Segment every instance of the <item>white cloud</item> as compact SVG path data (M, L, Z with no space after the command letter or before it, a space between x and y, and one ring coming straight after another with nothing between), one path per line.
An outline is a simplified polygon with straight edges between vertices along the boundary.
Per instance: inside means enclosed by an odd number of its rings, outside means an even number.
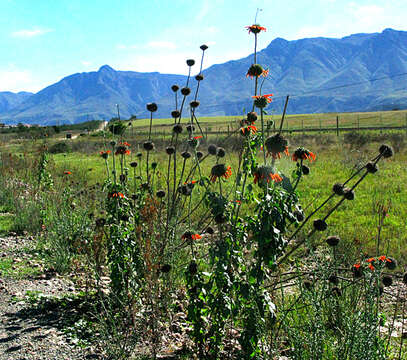
M12 33L11 34L12 37L19 38L30 38L43 35L47 33L54 31L50 29L30 29L32 30L26 29L21 29L23 30L16 31Z
M22 91L22 89L26 91L37 91L40 89L35 85L33 77L31 71L12 69L8 69L6 70L0 70L0 91L10 91L15 92Z
M90 67L94 64L90 61L83 60L82 59L81 64L86 67Z
M176 49L176 44L170 41L150 41L147 45L148 48L159 49Z

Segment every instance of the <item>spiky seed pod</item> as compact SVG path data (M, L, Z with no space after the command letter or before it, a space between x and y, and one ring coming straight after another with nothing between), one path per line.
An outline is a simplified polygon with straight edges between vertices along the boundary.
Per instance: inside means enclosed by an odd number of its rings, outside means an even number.
M187 183L186 186L188 186L191 190L195 187L195 183L191 182L189 183Z
M168 146L165 151L166 151L167 154L170 155L174 154L175 150L176 149L172 146Z
M331 291L333 296L340 297L342 294L342 292L340 288L338 287L333 287Z
M179 110L175 110L171 112L171 116L175 119L180 117L181 114Z
M131 162L130 165L132 168L136 168L138 165L138 163L134 161L135 162Z
M203 74L199 74L195 76L195 79L198 81L202 81L204 78Z
M95 223L97 227L103 227L105 225L106 221L104 218L100 218L96 219Z
M315 230L320 231L325 231L327 228L327 224L324 220L320 219L318 219L313 222L313 227L314 225Z
M188 141L189 148L190 146L193 150L194 149L199 145L199 143L198 139L194 138L190 139Z
M337 195L341 196L344 195L344 187L342 183L335 183L333 186L333 192Z
M189 265L188 268L188 272L192 275L196 274L198 269L197 263L193 260L192 260Z
M288 141L280 134L278 133L266 139L265 144L266 149L269 153L274 154L280 153L285 151L288 145Z
M159 190L156 192L156 196L159 198L164 198L166 194L167 193L163 190Z
M385 262L385 265L387 269L392 270L396 269L397 265L397 261L395 259L391 258L387 258L388 261Z
M201 50L204 51L208 49L208 46L206 44L202 44L200 47Z
M382 281L383 285L387 287L392 285L393 281L391 276L387 275L385 275L384 277L383 275Z
M181 89L181 94L185 96L188 96L191 92L190 88L189 87L185 87Z
M327 236L326 242L329 246L333 247L337 246L340 240L339 236L329 236L328 238Z
M186 185L183 185L179 187L178 190L182 195L187 196L191 195L192 190L191 189L191 188Z
M156 103L148 103L146 106L147 110L151 112L153 112L157 111L158 107Z
M268 104L269 103L266 97L262 96L255 98L254 103L255 107L262 109L266 107Z
M142 153L140 152L139 151L136 155L137 158L141 158L142 157Z
M380 146L379 151L381 155L385 158L389 158L389 157L393 156L394 151L393 151L392 147L386 144L384 144Z
M348 200L354 200L355 195L354 191L349 188L345 188L344 191L344 198Z
M226 155L226 152L224 148L220 147L218 147L217 150L217 157L222 158Z
M183 129L181 124L175 124L173 127L173 132L177 134L183 133L182 132Z
M188 133L194 132L195 130L195 126L190 124L186 126L186 131L187 129Z
M217 164L213 166L211 170L211 176L217 177L221 177L225 175L226 174L228 169L227 168L225 164Z
M355 278L359 278L363 276L363 271L362 267L358 266L359 267L354 266L353 265L351 269L354 277Z
M187 152L189 151L185 151L181 153L181 156L185 159L189 159L191 157L191 153Z
M251 123L250 124L254 123L257 119L257 113L253 111L248 113L247 114L247 122Z
M218 214L214 217L214 219L215 223L218 224L222 224L226 222L227 221L227 217L222 213Z
M333 274L329 276L328 280L331 284L338 285L339 281L338 277L334 274Z
M170 264L165 264L160 268L162 269L160 269L162 273L168 273L170 272L172 267L171 266Z
M205 230L206 233L211 235L214 234L214 229L210 226L208 226Z
M120 174L119 178L120 182L125 182L126 180L126 175L124 174Z
M195 64L195 60L193 59L190 59L186 60L187 65L191 67L192 66Z
M150 151L154 149L154 143L151 141L147 141L143 143L143 147L146 151Z
M407 272L403 274L403 276L402 280L405 285L407 285Z
M142 183L141 186L142 189L145 190L149 190L150 186L149 187L149 183L145 182L147 183Z
M262 66L258 64L252 64L248 70L247 75L248 76L254 77L258 77L258 76L262 75L262 74L264 70Z
M313 286L313 285L312 281L308 280L304 280L303 283L304 288L307 290L311 290Z
M294 214L298 222L300 222L304 221L304 213L302 211L296 210L295 210Z
M304 165L302 165L302 172L304 175L308 175L310 171L310 168L308 166Z
M152 162L151 164L151 168L154 170L157 168L158 164L157 162Z
M200 104L200 102L195 100L191 102L190 103L191 108L197 108Z
M177 85L173 85L172 84L171 89L173 92L177 92L179 90L179 86Z
M366 164L366 170L370 173L376 173L378 170L378 168L376 164L372 162L370 162Z
M217 153L217 146L213 144L210 144L208 147L208 153L211 155L216 155Z

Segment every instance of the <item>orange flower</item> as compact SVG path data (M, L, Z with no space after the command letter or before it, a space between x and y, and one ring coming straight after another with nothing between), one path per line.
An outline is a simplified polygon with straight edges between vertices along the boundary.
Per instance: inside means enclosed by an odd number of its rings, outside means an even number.
M251 33L257 34L261 32L262 31L266 31L266 28L261 26L257 24L254 24L250 26L247 26L244 28L248 29L248 33L250 34Z
M354 268L358 270L359 268L360 270L361 265L358 263L357 263L353 265Z
M385 258L387 257L383 255L379 257L378 260L383 261L381 262L389 261L389 259ZM390 261L391 263L391 260Z
M283 180L281 176L276 173L275 175L272 171L272 168L268 166L259 166L254 174L254 178L253 182L255 183L264 184L264 182L270 183L268 182L272 181L276 182L280 182Z
M109 155L111 152L112 151L109 150L105 151L100 151L100 155L103 159L107 159Z
M368 264L370 265L368 266L371 271L374 271L375 269L373 265L372 264Z
M375 261L375 258L370 258L366 260L366 262L371 263Z
M129 151L125 145L121 145L117 147L115 154L118 155L129 155L131 153L130 150Z
M120 192L114 192L110 194L109 193L109 197L114 198L124 198L124 194Z
M191 236L192 240L197 240L202 238L201 235L197 234L192 234Z
M64 171L64 175L70 175L73 173L70 171Z
M203 137L204 136L197 136L193 137L193 139L197 140Z
M121 142L122 145L130 147L131 145L127 142Z
M304 148L300 147L301 148L296 149L293 155L292 156L292 160L294 161L298 161L299 159L306 160L308 159L311 162L316 159L316 155L310 151Z
M202 238L200 234L194 234L190 231L186 231L181 237L181 239L186 240L192 241L193 240L197 240Z
M251 73L251 70L250 68L246 75L246 77L254 78L255 77L259 76L263 76L264 78L268 76L269 72L269 70L267 69L263 70L260 75L253 75L255 74ZM259 73L261 71L260 69Z
M257 100L262 99L260 98L265 98L267 102L267 103L271 103L272 101L271 96L272 98L273 94L267 94L263 95L259 95L253 96L251 97Z
M248 125L250 126L240 128L240 131L244 136L246 132L253 134L257 132L257 127L256 127L253 125Z
M215 182L217 178L223 177L223 178L227 179L232 176L232 171L230 166L225 167L227 166L224 164L217 164L213 166L211 170L211 181L214 182Z

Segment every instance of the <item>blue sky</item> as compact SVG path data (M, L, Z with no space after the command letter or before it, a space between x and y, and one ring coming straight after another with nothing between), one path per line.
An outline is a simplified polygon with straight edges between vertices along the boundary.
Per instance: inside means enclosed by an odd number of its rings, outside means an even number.
M199 58L199 46L204 43L209 45L204 67L245 56L252 52L252 38L243 27L253 23L257 8L262 9L258 14L257 22L266 27L268 32L260 34L259 48L266 47L275 37L281 37L289 40L314 36L340 37L359 32L379 32L389 27L399 30L407 30L407 0L245 0L114 0L0 0L0 91L38 91L68 75L79 72L95 71L104 64L108 64L117 70L150 71L186 74L185 58Z

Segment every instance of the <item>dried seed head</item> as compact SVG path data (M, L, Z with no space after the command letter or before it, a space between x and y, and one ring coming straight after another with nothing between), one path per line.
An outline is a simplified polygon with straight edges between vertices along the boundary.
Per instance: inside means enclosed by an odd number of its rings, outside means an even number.
M195 79L198 81L202 81L204 78L203 74L199 74L195 76Z
M336 285L340 282L339 281L338 277L334 274L333 274L329 276L328 281L333 284Z
M197 147L199 143L198 139L194 138L188 140L188 144L192 149L193 147L193 149Z
M161 272L164 273L168 273L170 272L172 267L171 266L170 264L164 264L161 268Z
M225 149L221 147L218 147L217 150L217 157L222 158L226 155Z
M181 115L179 110L175 110L171 112L171 116L175 119L175 118L179 118L180 116Z
M304 175L308 175L310 171L310 168L308 166L304 165L302 165L302 172Z
M378 169L377 165L374 162L370 162L366 164L366 170L370 173L375 173L379 170Z
M313 227L314 225L315 230L320 231L325 231L327 228L327 224L324 220L320 219L318 219L313 222Z
M215 223L218 224L222 224L226 222L227 221L227 217L222 213L218 214L214 217L214 219Z
M200 104L200 102L195 100L191 102L190 103L191 108L197 108Z
M344 195L344 187L342 183L335 183L333 186L333 191L336 195L340 195L340 196Z
M208 49L208 46L205 44L204 44L200 46L200 48L203 52L204 51Z
M208 226L205 230L206 233L211 235L214 234L214 229L210 226Z
M198 159L199 160L203 157L203 153L201 151L197 151L196 156Z
M177 85L173 85L172 84L171 89L173 92L177 92L179 90L179 86Z
M186 126L186 128L189 134L190 133L195 131L195 126L190 124Z
M250 124L254 123L257 119L257 113L253 111L248 113L247 114L247 122L251 123Z
M359 278L363 276L363 270L361 266L360 265L358 266L353 265L351 270L352 270L353 275L355 278Z
M397 265L397 261L395 259L391 258L387 258L386 262L385 263L386 268L390 270L392 270L396 269Z
M119 178L120 182L125 182L126 180L126 175L124 174L120 174Z
M151 164L151 168L154 170L157 168L158 164L157 162L152 162Z
M187 59L189 60L186 60L187 65L190 67L194 65L195 64L195 60L191 59Z
M393 156L394 151L393 150L391 146L384 144L380 146L379 151L381 155L385 158L389 158L389 157Z
M116 141L112 140L110 143L110 145L114 147L115 145L116 147Z
M212 155L216 155L217 153L217 146L213 144L210 144L208 147L208 153Z
M288 145L288 142L281 134L277 133L277 134L270 137L266 139L265 144L266 150L270 153L274 154L281 153L285 151Z
M308 280L304 280L303 283L304 288L307 290L311 290L313 285L312 281Z
M348 200L354 200L355 195L353 190L352 190L349 188L345 188L344 191L344 198Z
M333 287L331 291L333 296L340 297L342 294L342 292L340 288L338 287Z
M138 195L136 194L132 194L131 196L132 200L137 200L138 199Z
M191 195L192 189L186 185L183 185L179 187L178 190L182 195L187 196Z
M168 146L166 149L166 153L169 155L170 155L174 154L175 150L176 149L172 146Z
M143 143L143 147L146 151L150 151L154 149L154 143L151 141L147 141Z
M173 132L177 134L183 133L182 132L183 129L181 124L175 124L173 127Z
M181 94L185 96L188 96L191 92L190 88L189 87L185 87L181 89Z
M383 275L382 281L383 285L387 287L392 285L393 281L391 276L387 275L385 275L384 277Z
M139 151L136 155L137 158L141 158L142 157L142 153L140 152Z
M329 236L328 238L327 236L326 242L329 246L333 247L337 246L340 240L339 236Z
M189 151L185 151L181 153L181 156L185 159L189 159L191 157L191 153L187 152Z
M146 106L147 110L151 112L153 112L157 111L158 107L156 103L148 103Z
M296 210L295 210L294 214L298 222L300 222L304 221L304 213L302 211Z
M159 198L164 198L166 194L164 190L159 190L156 192L156 196Z
M188 268L188 272L192 275L196 274L198 269L197 263L193 260L192 260L189 265Z
M130 165L133 169L134 168L138 166L138 163L134 161L135 162L131 162Z
M248 76L254 77L258 77L258 76L262 75L262 74L264 70L262 66L258 64L252 64L248 70L247 75Z
M213 166L211 170L211 176L218 177L220 177L225 176L228 170L227 166L224 164L217 164Z

